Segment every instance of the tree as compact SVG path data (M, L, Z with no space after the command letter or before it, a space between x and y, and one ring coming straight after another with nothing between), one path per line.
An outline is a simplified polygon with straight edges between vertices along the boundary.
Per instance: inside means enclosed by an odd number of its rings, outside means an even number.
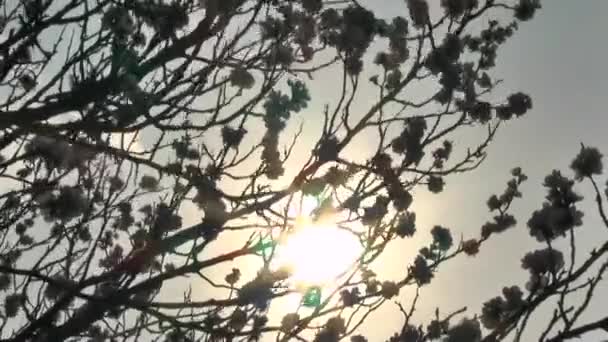
M441 264L461 254L475 254L484 242L516 223L508 210L526 176L516 169L504 195L492 197L488 203L497 216L481 230L481 237L455 242L448 228L437 226L431 230L432 242L413 260L403 261L408 271L397 281L379 279L369 266L393 240L411 237L416 231L412 189L422 186L435 193L441 192L450 174L474 170L484 159L487 146L505 121L524 115L533 106L530 97L520 91L498 101L490 96L500 81L491 77L498 49L540 6L539 1L442 0L437 10L424 0L406 0L403 5L408 17L381 18L354 0L185 0L170 2L143 0L104 0L68 1L24 0L1 3L0 78L2 91L0 175L4 182L1 203L0 285L4 301L2 338L18 341L111 340L164 339L170 341L258 340L269 333L284 341L305 336L316 341L334 341L352 335L367 315L408 287L419 288L430 282ZM588 262L566 274L556 272L566 264L549 242L579 223L570 216L576 198L568 191L572 184L555 174L545 182L552 190L548 203L529 223L537 238L548 243L548 249L526 255L525 266L532 274L528 297L515 286L483 308L481 321L488 330L486 340L507 336L538 305L556 294L562 299L574 289L570 287L608 248L599 249ZM301 223L290 208L308 196L317 198L317 207L308 214L313 223L329 219L358 238L363 251L350 268L338 277L334 290L296 286L289 281L294 269L271 267L275 249ZM481 341L480 321L470 317L451 327L446 323L455 315L439 316L422 329L410 322L411 310L406 312L406 324L393 340ZM303 304L314 307L309 312L286 313L277 325L268 320L268 310L277 299L299 291L304 292ZM312 99L310 87L321 73L334 73L340 93L337 99ZM552 326L562 319L565 327L554 339L570 337L592 329L575 325L576 315L560 301ZM199 301L190 290L175 301L168 301L167 283L188 280L189 285L207 283L207 296ZM256 255L259 272L235 268L222 279L210 279L209 270ZM487 131L486 137L469 149L454 143L452 136L468 126ZM597 173L586 148L574 167L582 179ZM323 121L316 139L303 139L294 123ZM212 247L235 230L244 246L218 252ZM348 151L358 138L373 143L368 156ZM313 103L323 102L324 111L312 113ZM599 280L582 285L591 294ZM554 218L555 206L567 216ZM351 341L365 341L356 334Z
M579 339L588 333L596 331L605 332L608 328L606 317L585 317L593 296L597 294L602 285L602 281L608 267L607 261L608 243L603 239L589 254L578 251L575 237L583 224L583 213L577 205L584 199L574 189L576 182L589 181L598 214L604 227L608 228L608 220L605 213L604 202L608 197L608 188L602 193L595 178L603 172L602 154L596 148L583 146L570 165L575 177L564 176L559 170L554 170L544 178L543 185L548 192L540 209L534 211L526 224L530 237L535 239L542 247L524 254L521 260L521 267L529 273L529 280L523 289L516 285L504 287L501 295L490 299L484 303L478 319L464 318L455 325L450 325L455 316L464 313L463 309L443 317L436 313L436 318L426 326L415 326L410 319L415 309L418 296L414 297L409 309L401 308L406 321L401 329L389 341L424 341L443 337L447 341L499 341L512 338L516 341L532 338L524 335L530 324L541 328L538 336L532 337L541 341L563 341ZM518 188L527 178L519 167L511 171L512 177L502 195L492 195L486 203L490 211L497 215L481 227L481 239L463 241L459 250L469 255L476 255L482 242L516 224L515 218L507 213L514 199L522 196ZM547 319L529 320L543 306L552 309L552 315ZM450 236L442 233L443 239L438 237L442 229L436 227L432 232L436 243L452 240ZM432 273L428 272L425 279L430 281ZM482 325L486 330L482 338Z

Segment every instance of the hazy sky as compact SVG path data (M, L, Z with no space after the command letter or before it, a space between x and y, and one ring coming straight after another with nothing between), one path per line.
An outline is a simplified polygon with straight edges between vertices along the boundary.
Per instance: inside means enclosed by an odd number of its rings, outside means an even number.
M528 275L520 266L520 259L527 251L542 247L529 237L525 223L535 209L540 208L544 192L541 184L545 175L556 167L568 172L568 166L583 142L608 154L608 141L605 137L606 121L604 109L608 71L604 64L608 60L606 43L608 0L543 0L543 8L531 22L524 23L514 37L501 48L493 75L505 81L495 94L499 99L514 91L523 91L533 96L534 108L523 119L508 121L489 148L489 156L479 169L469 173L447 178L445 191L437 196L423 190L415 191L415 207L418 219L418 238L394 242L381 262L381 279L400 279L420 247L419 243L428 241L430 228L437 223L451 228L456 239L462 234L465 238L478 236L482 224L491 217L484 206L488 197L503 190L511 168L521 166L530 179L522 188L524 198L516 201L512 210L519 221L516 227L487 243L476 258L460 258L445 265L430 285L423 288L419 308L412 322L426 322L437 305L445 314L468 305L468 316L480 312L481 303L499 294L504 285L524 285ZM383 341L400 328L401 316L393 305L387 304L381 311L372 316L363 329L370 342ZM597 241L604 241L608 236L591 205L589 187L584 183L578 187L581 193L587 195L585 223L577 235L581 246L591 247ZM311 90L317 108L330 103L338 85L335 74L326 73L314 83L320 86ZM406 7L402 0L365 0L381 16L407 15ZM319 120L305 120L305 132L318 134ZM532 328L545 327L547 316L535 315L531 320L540 319ZM185 224L198 222L200 215L194 214L185 218ZM406 290L400 297L405 305L412 299ZM216 272L220 280L232 264ZM367 146L361 142L350 147L363 151ZM587 337L582 341L598 341L596 335ZM227 247L220 243L208 253ZM481 137L467 136L463 140L476 141ZM604 299L600 291L595 299ZM580 248L579 253L586 253L588 249ZM439 0L428 0L436 5Z
M478 170L462 175L448 177L445 192L434 196L423 189L416 191L414 204L418 220L418 235L413 239L396 241L379 262L380 279L396 280L401 278L421 245L429 241L429 230L436 223L451 228L456 239L462 234L465 238L478 236L482 224L491 217L485 206L486 199L493 193L502 193L512 167L521 166L530 179L522 188L525 198L515 202L513 210L520 223L516 227L487 243L476 258L460 258L445 265L430 285L423 288L419 307L413 319L413 323L426 322L438 305L444 314L468 305L468 316L479 313L483 302L499 294L504 285L525 285L528 273L520 268L520 259L527 251L543 247L530 238L525 224L533 211L541 206L544 190L541 185L543 177L554 168L566 169L579 148L580 142L597 147L608 154L608 140L604 138L605 123L603 101L608 73L603 62L608 60L604 34L608 31L605 15L608 11L608 1L600 0L577 1L567 0L544 0L544 7L531 22L524 23L514 37L501 48L493 76L505 81L493 97L500 99L515 91L525 91L533 97L534 107L523 119L508 121L489 148L489 157ZM311 85L313 103L298 119L305 124L303 139L311 142L318 137L321 120L317 117L325 104L335 103L339 89L338 73L328 71L320 74ZM363 330L371 342L383 341L401 326L402 316L390 302L369 319ZM593 210L587 210L584 228L579 231L579 242L584 246L591 246L594 242L607 237ZM402 0L365 0L381 17L407 16L406 7ZM205 253L212 255L232 247L241 247L240 242L227 235ZM455 140L455 151L483 137L467 135ZM210 276L219 280L235 265L226 264L210 271ZM360 139L348 147L355 153L376 148ZM548 318L542 313L532 317L540 322L531 326L531 331L544 327ZM358 100L364 109L375 99L373 95L360 94ZM186 224L198 222L200 214L194 211L184 217ZM310 150L300 146L303 153L297 153L291 165L299 167L298 156L306 157ZM399 299L406 305L411 299L411 291L403 291ZM585 337L584 341L597 341L598 335ZM579 187L583 193L590 194L588 185ZM258 270L251 267L244 272L251 274ZM200 290L199 295L206 297L211 293ZM418 94L414 92L406 94L415 98ZM282 137L291 139L287 131ZM285 182L290 178L288 167ZM579 253L587 253L583 247ZM352 157L348 150L344 154Z
M429 229L432 224L444 224L467 237L477 235L482 224L490 218L484 203L492 193L500 193L508 179L508 170L515 166L521 166L530 179L522 188L525 197L514 204L514 213L520 222L516 227L486 244L475 259L458 259L442 269L431 286L424 288L420 316L429 315L438 304L446 312L468 305L471 314L479 312L481 302L500 294L503 285L524 284L527 274L520 267L520 259L529 249L542 247L529 237L525 224L533 210L540 208L544 192L541 184L544 176L556 167L569 173L568 166L580 147L579 142L598 147L603 153L608 153L608 140L605 133L607 120L605 111L606 85L608 78L606 41L608 1L598 0L581 1L561 0L546 0L534 20L523 24L513 38L501 48L494 75L505 80L498 94L521 90L533 96L534 108L523 119L508 122L490 147L488 159L477 171L448 179L446 190L436 197L420 192L416 198L419 216ZM589 185L578 185L579 192L586 195L584 225L578 234L579 242L586 247L606 239L606 230L600 225L597 213L593 210ZM386 338L394 328L384 325L386 315L380 320L372 321L373 329L369 329L370 342ZM404 242L391 250L391 259L416 246ZM384 13L403 13L403 2L391 1ZM548 316L536 315L532 319L540 319L543 328ZM587 335L582 341L596 341L600 336ZM597 293L596 302L602 302L606 291ZM402 298L406 303L409 297L406 293ZM589 249L582 249L579 253L587 253Z
M476 258L459 258L443 266L430 286L423 287L421 301L413 319L413 323L427 322L438 305L444 314L468 305L468 316L479 313L483 302L500 294L503 286L518 285L523 287L528 277L527 272L521 269L520 260L526 252L542 247L528 235L526 223L532 212L540 207L544 196L543 179L552 169L559 168L569 173L568 165L580 148L580 142L597 147L608 155L608 140L604 138L605 123L603 102L608 74L603 62L608 59L604 33L608 31L605 15L608 11L608 1L598 0L581 1L561 0L544 0L542 9L532 21L523 24L513 38L501 48L493 76L505 81L492 96L498 100L515 91L523 91L533 96L534 108L523 119L508 121L489 148L489 156L479 169L466 174L448 177L445 192L435 196L422 189L416 191L414 205L417 216L418 233L416 238L394 242L379 263L380 279L400 280L422 243L428 243L430 227L437 224L450 227L456 240L462 235L466 238L479 236L481 225L491 218L484 203L491 194L502 192L509 177L509 170L520 165L530 179L521 189L525 196L514 203L513 212L520 222L516 227L487 243ZM324 72L312 84L313 105L300 115L304 125L304 139L318 137L321 121L313 119L324 104L335 102L339 89L338 73ZM367 321L362 330L371 341L383 341L399 329L403 318L395 306L389 303ZM581 255L587 252L594 242L608 237L594 210L586 210L585 224L578 234ZM406 6L402 0L361 1L384 17L407 16ZM375 149L375 145L360 140L352 143L344 154L349 157L366 150ZM531 332L544 328L548 318L545 313L553 311L550 307L532 317ZM482 136L460 136L455 142L455 150L479 141ZM360 94L357 99L366 109L375 96ZM411 291L402 291L400 299L405 306L411 299ZM578 190L591 199L588 185L582 184ZM597 341L598 335L588 335L582 341ZM217 250L227 246L218 242ZM585 204L589 209L591 202L587 200ZM438 2L428 1L436 7ZM407 95L416 97L416 92Z

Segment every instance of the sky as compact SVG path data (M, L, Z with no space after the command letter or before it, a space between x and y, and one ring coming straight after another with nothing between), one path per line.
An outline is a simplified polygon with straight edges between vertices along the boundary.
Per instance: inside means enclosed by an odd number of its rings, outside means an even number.
M455 237L469 238L479 236L481 225L491 218L485 204L489 195L502 193L512 168L520 165L530 179L521 188L525 198L515 201L512 212L518 220L518 225L485 244L476 258L458 258L442 267L431 284L422 288L420 302L412 321L427 323L437 307L445 314L467 306L469 317L479 313L483 302L501 294L502 286L525 285L528 273L522 269L520 260L526 252L543 247L528 235L526 223L532 212L540 207L544 196L543 177L556 168L570 174L568 167L583 143L608 153L608 139L604 138L605 120L603 102L608 71L604 66L608 51L604 45L608 24L604 18L608 5L606 1L545 0L533 21L522 23L519 30L500 50L493 76L505 81L492 96L500 100L511 93L522 90L532 96L535 106L523 119L509 121L501 130L489 148L487 160L475 171L446 178L445 191L436 196L423 189L415 192L414 209L417 215L418 235L413 239L396 241L386 251L384 257L379 260L377 270L381 279L398 280L407 271L407 266L423 243L428 242L430 229L436 224L451 228ZM334 103L340 91L336 73L328 71L316 76L311 85L312 104L298 119L304 123L303 138L316 142L322 122L315 119L325 104ZM361 331L372 341L383 341L401 327L402 317L395 305L387 303L362 326ZM587 199L582 206L587 215L578 237L581 258L599 240L607 237L593 208L593 203ZM361 1L376 11L377 15L389 18L398 15L408 16L403 0ZM538 311L529 327L531 339L545 326L552 309L548 307ZM349 157L374 151L375 145L358 138L343 153ZM482 138L477 130L467 132L456 140L456 149L468 143L478 142ZM365 109L374 99L373 94L362 94L356 100ZM399 299L405 306L412 298L412 291L402 291ZM590 186L581 183L576 188L590 199ZM601 307L591 305L588 317L598 317ZM588 334L582 341L596 341L601 335ZM223 249L228 245L220 241L209 253ZM226 265L210 272L221 274L232 266ZM298 157L308 153L296 153L291 163L299 166ZM285 179L292 170L288 168ZM411 96L421 95L415 91Z
M466 238L478 236L481 225L491 217L485 206L486 198L495 193L501 193L513 167L520 166L530 179L521 188L525 198L515 201L513 213L519 221L518 225L484 245L476 258L458 258L441 269L432 283L422 289L420 303L413 322L427 322L438 305L444 314L468 305L468 316L479 313L483 302L499 294L504 285L524 285L528 275L520 266L520 259L528 251L543 247L529 237L525 223L535 209L540 208L544 194L542 179L553 169L561 169L569 173L568 166L580 147L580 143L598 148L608 155L608 140L605 136L606 122L604 103L608 73L605 63L608 58L606 43L608 1L600 0L575 1L569 0L546 0L534 20L522 24L518 32L501 48L493 76L505 81L494 96L499 98L515 91L523 91L533 96L534 108L524 118L510 121L504 125L488 150L488 158L476 171L447 178L445 191L436 196L423 190L416 192L414 207L417 215L420 238L394 242L380 261L378 270L383 279L400 279L432 226L438 224L451 228L455 237L462 235ZM581 256L599 241L604 241L608 236L593 208L588 184L581 184L576 188L587 197L584 203L585 219L578 236ZM373 315L362 329L370 341L383 341L400 328L401 317L395 305L388 304ZM311 91L315 103L306 115L335 99L336 75L328 72L318 76ZM365 0L381 16L408 15L403 0ZM305 117L304 137L312 137L319 132L320 120L309 120ZM540 330L546 321L545 310L532 317L531 332ZM364 150L370 146L363 141L355 141L351 150ZM399 298L406 305L411 299L411 292L403 291ZM588 316L601 315L601 305L592 306ZM465 141L478 141L480 136L471 135L460 137ZM580 341L597 341L600 335L588 335ZM216 271L220 280L232 264ZM210 250L209 254L222 250L227 246L221 243ZM194 213L184 221L194 223L201 217ZM357 100L364 104L373 99L363 96ZM603 298L600 291L596 298Z
M434 224L444 224L467 237L475 236L484 222L490 218L484 203L491 194L501 192L509 176L507 171L516 166L521 166L530 179L521 189L525 197L514 204L513 213L518 219L518 225L484 246L476 259L458 259L443 268L429 287L423 289L419 317L430 314L438 304L448 312L468 305L469 314L480 312L482 302L499 294L504 285L524 284L527 273L520 268L520 259L527 251L542 247L529 237L525 223L535 209L540 208L543 196L542 179L553 169L560 169L571 176L568 166L580 148L580 143L598 148L608 154L608 140L605 134L607 120L604 103L608 71L605 67L608 51L605 44L608 27L605 17L608 7L608 2L597 0L584 1L552 0L543 2L543 8L532 21L523 23L515 36L501 48L494 76L505 80L498 94L521 90L533 96L534 108L523 119L512 121L505 125L489 148L487 160L475 171L447 179L446 191L436 196L420 193L416 199L420 221L427 223L429 228ZM576 188L587 197L582 208L586 214L583 226L578 233L578 241L582 247L579 254L587 253L589 247L606 238L606 233L590 200L592 196L588 184L579 184ZM388 337L393 327L372 321L369 337L373 341ZM531 332L543 327L548 317L543 314L546 310L532 317ZM383 12L396 13L402 10L402 2L395 1L385 7ZM397 257L411 246L404 242L389 252L392 257ZM580 341L594 341L603 336L590 334ZM598 317L600 308L592 306L588 316ZM598 292L597 299L604 298L605 292ZM400 298L407 303L409 293ZM390 317L400 320L395 314L382 317Z

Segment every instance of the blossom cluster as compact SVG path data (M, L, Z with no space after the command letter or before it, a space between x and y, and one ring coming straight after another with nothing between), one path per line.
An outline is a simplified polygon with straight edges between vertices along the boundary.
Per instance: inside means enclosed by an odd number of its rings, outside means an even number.
M282 175L284 171L278 148L280 132L285 128L286 122L290 117L292 113L296 113L307 107L310 97L308 90L303 82L296 80L289 80L288 85L291 91L291 96L284 94L278 90L272 90L269 94L263 106L265 110L264 122L267 129L262 141L263 150L262 153L262 159L266 166L265 175L270 179L276 179Z
M422 118L412 118L406 122L403 130L398 137L392 141L391 145L393 152L400 154L404 154L405 158L404 162L407 164L415 163L413 164L418 164L424 155L422 143L425 131L427 128L426 120Z
M527 223L530 235L536 238L539 242L550 241L560 236L562 236L575 227L582 225L582 221L583 213L576 208L576 203L582 200L582 197L575 193L573 188L574 182L561 174L558 170L555 170L545 178L544 185L547 189L548 193L541 209L534 211Z
M519 189L520 185L527 180L527 176L522 171L518 166L511 171L513 178L507 182L507 186L504 192L500 196L492 194L486 203L491 212L497 212L498 214L493 217L493 221L486 222L481 228L481 234L483 238L487 238L491 235L497 233L501 233L516 225L517 221L513 215L507 213L506 210L515 198L520 198L522 195Z
M340 340L340 336L346 332L346 324L344 319L340 317L333 317L328 320L323 328L318 332L313 341L316 342L337 342Z
M482 308L481 321L485 328L492 330L497 328L507 321L521 309L525 304L523 297L523 293L520 288L516 286L504 287L502 291L504 296L500 297L496 297L489 300L484 303Z
M83 167L85 163L91 160L95 157L96 153L88 148L73 144L66 141L40 135L37 135L31 139L25 147L26 153L32 156L41 158L45 163L49 171L56 169L65 171Z
M378 20L378 33L380 36L387 37L389 41L389 51L385 52L379 52L376 56L374 62L388 70L392 70L390 76L393 80L391 81L387 80L387 84L399 83L401 72L397 69L399 65L405 62L409 56L409 50L407 46L408 22L405 18L398 16L395 17L390 25L382 20ZM397 87L386 85L390 88L395 88Z
M565 264L563 254L558 250L550 248L546 248L527 253L522 260L522 268L527 269L531 275L526 287L529 291L535 291L541 289L549 284L551 274L555 274L564 267Z
M50 222L55 220L68 221L82 215L89 207L89 202L80 188L76 186L62 186L56 191L46 191L36 195L33 199L40 209L44 219Z
M238 292L238 299L239 305L253 305L258 308L264 310L268 305L274 292L273 288L276 283L287 278L288 274L284 270L272 271L266 268L261 269L255 278L242 286Z

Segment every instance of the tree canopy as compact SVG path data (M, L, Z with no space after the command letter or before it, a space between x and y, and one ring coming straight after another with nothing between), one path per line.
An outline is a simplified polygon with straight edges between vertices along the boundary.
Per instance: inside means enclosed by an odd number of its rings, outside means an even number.
M598 329L608 329L607 319L586 323L579 322L606 268L607 243L576 263L574 232L583 222L576 203L582 199L573 189L575 181L591 180L601 217L608 228L603 206L605 196L593 178L602 171L601 152L585 145L572 164L574 180L555 171L545 178L546 202L530 218L526 227L543 248L522 254L522 268L531 274L525 287L509 286L477 310L439 311L427 321L412 318L419 292L450 259L480 254L484 243L517 224L509 209L527 178L520 168L513 168L504 193L491 196L486 204L492 216L476 236L457 239L446 226L418 227L412 206L417 188L440 194L452 174L472 171L484 161L489 144L502 126L532 110L532 100L523 89L500 99L492 92L503 82L492 75L500 47L541 7L539 0L404 0L399 16L379 16L382 3L349 0L17 0L0 2L0 178L0 297L3 301L1 338L8 341L208 341L309 340L317 342L367 341L359 326L382 305L390 305L404 287L416 290L409 307L401 306L405 323L389 341L494 341L521 336L533 312L545 302L557 308L540 340L561 341ZM326 284L293 280L297 269L276 262L289 239L304 229L330 229L351 235L359 248L347 267ZM401 260L403 273L392 279L380 279L372 266L390 243L424 233L430 240L412 260ZM298 294L298 310L270 315L279 300ZM457 142L457 133L473 129L485 135L471 147ZM570 252L567 258L553 242L566 238ZM572 306L565 299L584 292L582 303ZM318 241L311 239L308 248L313 255Z

